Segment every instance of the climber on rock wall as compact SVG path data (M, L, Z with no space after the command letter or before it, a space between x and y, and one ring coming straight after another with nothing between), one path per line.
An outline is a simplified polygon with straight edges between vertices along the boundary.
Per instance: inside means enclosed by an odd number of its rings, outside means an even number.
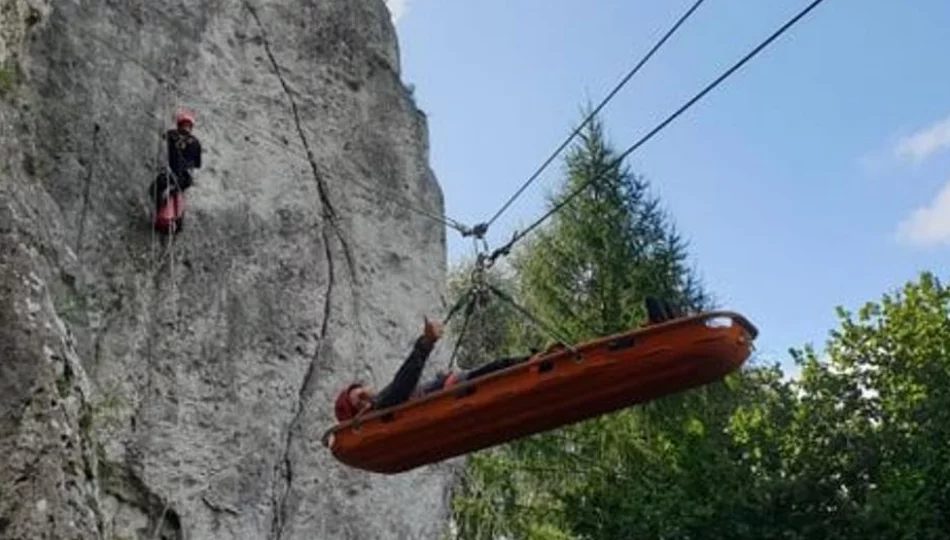
M167 145L167 154L168 164L167 169L159 173L149 189L156 207L156 212L160 213L171 198L180 204L180 195L193 185L193 179L190 169L201 169L201 155L202 149L199 141L192 133L195 123L194 115L186 111L180 111L176 116L176 128L167 131L164 135ZM176 225L176 230L180 230L182 222L181 210L174 212Z
M176 129L171 129L165 134L168 152L168 165L177 182L179 189L183 192L189 188L193 182L190 169L201 169L201 146L199 141L192 133L195 123L193 113L182 111L176 117Z

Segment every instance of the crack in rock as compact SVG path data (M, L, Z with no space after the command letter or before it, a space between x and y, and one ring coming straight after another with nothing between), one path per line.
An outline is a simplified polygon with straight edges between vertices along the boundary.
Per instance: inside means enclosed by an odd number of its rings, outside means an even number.
M215 512L220 513L226 513L230 514L234 516L239 516L240 512L236 509L231 506L222 504L211 500L208 496L202 496L201 500L208 508Z
M263 48L288 99L293 116L296 130L307 155L307 160L318 189L318 193L322 204L324 212L342 246L351 277L355 280L355 266L351 250L337 222L338 215L330 199L328 190L325 180L319 172L315 157L303 129L294 93L286 81L274 54L271 49L265 28L256 10L249 0L245 0L244 4L260 30Z
M80 257L81 251L87 212L90 205L90 192L96 161L98 157L99 139L100 127L98 123L94 125L92 139L92 148L89 159L88 170L84 182L81 211L80 212L75 252Z
M321 354L321 349L325 344L329 329L329 325L332 307L332 297L335 281L335 267L328 236L324 230L323 236L328 272L328 281L325 297L321 327L319 336L320 340L309 365L298 393L295 413L289 425L286 435L281 459L277 467L277 472L283 476L285 483L283 492L279 497L275 494L273 498L275 503L274 514L271 533L274 540L278 540L282 537L287 515L286 503L292 488L293 476L293 471L290 453L293 437L299 426L299 422L306 403L313 393L312 383Z
M321 355L321 350L326 343L332 309L332 297L336 280L336 272L329 235L326 227L322 227L321 232L328 274L328 281L324 299L323 316L320 332L320 341L308 367L299 390L294 414L287 430L280 459L275 469L275 476L282 477L284 484L282 493L278 494L276 484L272 496L272 502L274 506L270 537L275 540L280 540L283 535L287 517L287 503L293 484L294 474L290 451L305 405L313 393L313 380ZM271 50L265 29L255 9L249 1L245 0L244 4L260 29L263 46L275 73L289 101L298 135L305 150L312 174L317 186L324 216L341 245L351 278L351 282L355 285L355 267L351 250L337 222L337 213L331 202L325 181L320 174L311 148L302 127L297 105L290 87L284 79L277 61Z

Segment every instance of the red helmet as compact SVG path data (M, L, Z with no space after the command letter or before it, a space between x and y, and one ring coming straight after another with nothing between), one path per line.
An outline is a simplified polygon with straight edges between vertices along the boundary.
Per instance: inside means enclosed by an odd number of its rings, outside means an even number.
M176 116L176 125L179 125L185 122L189 123L194 127L195 121L194 114L189 111L180 111Z
M356 408L349 399L349 395L350 391L363 385L357 384L351 384L342 390L338 395L335 401L335 415L338 421L339 422L343 422L353 417L357 412Z

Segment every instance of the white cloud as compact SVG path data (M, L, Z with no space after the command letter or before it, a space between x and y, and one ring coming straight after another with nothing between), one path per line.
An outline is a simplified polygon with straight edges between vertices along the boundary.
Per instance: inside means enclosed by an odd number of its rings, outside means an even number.
M950 245L950 181L948 181L930 204L916 209L902 222L898 225L896 236L899 242L916 247L931 247L943 244Z
M911 161L918 164L940 150L950 148L950 115L948 117L926 128L911 135L902 138L897 144L894 152L897 158Z
M879 175L884 173L893 165L893 161L886 148L863 154L856 159L857 165L865 174L872 175Z
M394 23L399 21L399 20L405 13L408 7L409 0L385 0L386 4L390 11Z

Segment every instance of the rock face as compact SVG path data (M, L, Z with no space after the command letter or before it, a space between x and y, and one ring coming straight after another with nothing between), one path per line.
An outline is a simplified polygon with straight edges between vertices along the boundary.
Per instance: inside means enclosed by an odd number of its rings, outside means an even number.
M440 289L445 273L444 228L407 207L442 213L441 192L428 166L426 124L401 82L395 32L382 0L244 0L235 2L70 0L0 0L0 453L0 538L113 539L193 539L438 538L446 521L450 466L440 465L389 478L344 468L320 444L320 434L332 424L332 398L337 388L354 377L385 385L421 329L423 314L441 314ZM147 187L164 159L161 137L179 106L195 109L204 162L188 195L184 230L169 243L151 231ZM445 362L440 350L431 362Z

